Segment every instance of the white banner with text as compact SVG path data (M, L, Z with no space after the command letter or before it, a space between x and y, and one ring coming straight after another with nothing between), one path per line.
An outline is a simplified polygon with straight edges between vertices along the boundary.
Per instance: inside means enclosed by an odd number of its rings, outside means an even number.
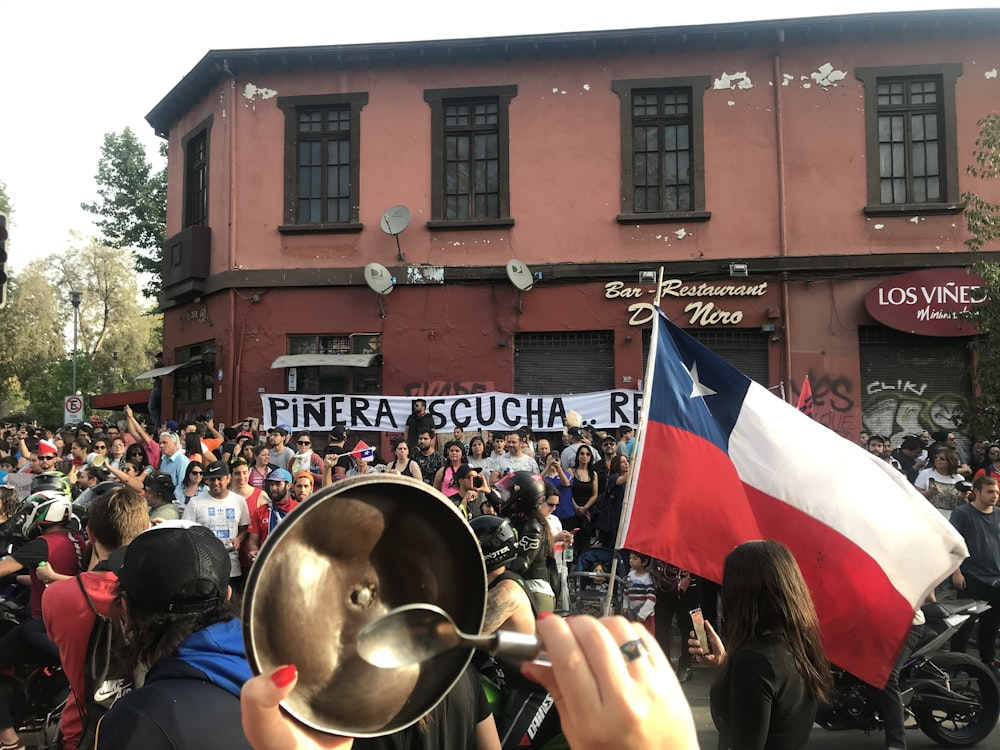
M525 395L491 392L451 396L417 396L261 394L263 414L262 426L268 429L282 424L293 430L325 431L340 423L355 431L402 432L415 400L424 399L436 431L451 430L456 426L468 430L504 431L524 427L537 431L562 430L567 416L571 410L580 414L583 424L606 428L638 424L642 400L642 391L619 389L607 391L567 395Z

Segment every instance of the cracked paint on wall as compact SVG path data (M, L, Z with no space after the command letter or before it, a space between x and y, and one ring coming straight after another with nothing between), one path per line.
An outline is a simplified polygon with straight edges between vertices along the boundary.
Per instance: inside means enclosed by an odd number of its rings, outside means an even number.
M846 77L846 72L838 69L834 69L831 63L827 62L820 66L817 71L813 72L810 77L820 86L826 89L837 85L837 81L843 81Z
M996 68L991 69L984 74L986 79L994 79L998 77L998 72Z
M724 72L721 77L715 79L713 86L715 90L751 89L753 85L751 80L745 71L729 74Z
M252 83L247 83L244 89L243 96L249 101L253 102L258 96L263 100L271 99L279 93L275 90L258 87Z

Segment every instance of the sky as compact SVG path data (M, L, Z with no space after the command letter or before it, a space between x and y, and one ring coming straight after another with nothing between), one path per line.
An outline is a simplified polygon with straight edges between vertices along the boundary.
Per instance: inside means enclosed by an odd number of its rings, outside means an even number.
M842 1L836 4L807 4L785 0L759 0L754 3L644 3L642 19L622 11L628 4L603 0L503 0L503 17L470 14L470 3L453 0L381 0L377 2L243 0L237 3L214 0L175 0L170 3L112 0L84 4L74 0L0 0L0 78L0 177L13 203L9 264L15 271L36 257L64 251L71 242L70 233L97 234L90 217L79 204L96 199L95 176L104 134L130 127L146 145L147 153L158 163L157 138L143 118L211 49L389 42L701 24L953 7L996 7L997 1L958 0L953 3L913 0Z

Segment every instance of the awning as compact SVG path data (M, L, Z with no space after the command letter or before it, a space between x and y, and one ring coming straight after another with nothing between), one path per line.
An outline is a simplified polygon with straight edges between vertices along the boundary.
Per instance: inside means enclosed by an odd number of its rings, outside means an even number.
M370 354L298 354L296 355L282 355L272 362L271 369L278 369L291 367L332 366L355 367L369 367L378 355Z
M89 404L90 408L97 409L115 410L120 409L127 405L131 406L134 410L144 413L148 411L148 405L151 389L105 394L91 395Z
M134 380L147 379L158 377L169 374L180 368L201 362L202 358L199 356L182 363L158 368L144 372L134 377Z

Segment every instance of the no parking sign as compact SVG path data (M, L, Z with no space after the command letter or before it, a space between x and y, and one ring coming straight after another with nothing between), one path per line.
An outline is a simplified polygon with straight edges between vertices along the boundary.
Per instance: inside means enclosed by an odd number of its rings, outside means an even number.
M83 399L79 396L70 395L64 398L64 424L73 424L83 421Z

